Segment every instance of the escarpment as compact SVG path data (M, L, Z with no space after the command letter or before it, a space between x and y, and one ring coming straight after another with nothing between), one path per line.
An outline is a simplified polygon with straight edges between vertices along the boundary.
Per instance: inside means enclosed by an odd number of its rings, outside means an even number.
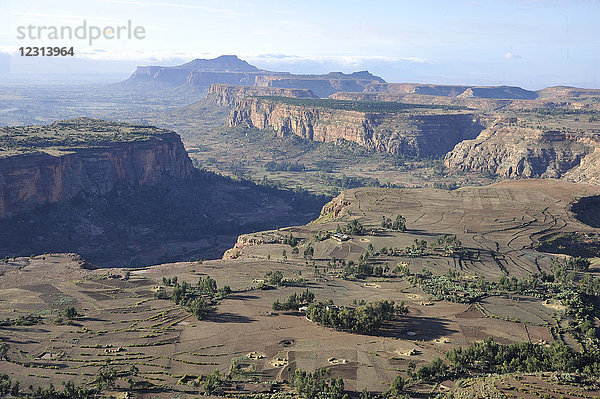
M193 166L178 135L167 130L80 118L44 126L33 126L5 128L0 131L0 140L4 146L0 156L0 217L5 217L40 204L57 202L71 198L83 191L98 194L107 193L118 184L136 186L157 183L164 176L182 178L191 175Z
M334 142L338 140L345 140L357 143L372 151L419 156L442 155L449 151L462 140L475 138L483 128L481 121L477 115L470 113L459 113L406 112L402 104L384 103L365 104L369 111L361 111L363 105L329 100L304 101L299 104L282 101L276 98L247 98L238 102L229 115L229 125L252 127L259 129L271 129L281 136L294 134L308 140L323 142Z
M250 96L273 96L297 98L319 98L309 90L305 89L294 89L271 87L244 86L223 84L214 84L210 86L207 98L211 99L216 105L229 107L234 105L237 101Z
M582 175L596 174L590 169L594 169L593 163L583 161L593 154L600 143L584 134L565 131L544 130L509 125L503 121L498 121L480 134L477 138L459 143L445 158L445 164L449 169L465 171L472 170L486 172L508 178L530 178L534 177L551 178L571 177L572 180L593 180L588 178L583 178ZM580 175L575 171L582 169Z

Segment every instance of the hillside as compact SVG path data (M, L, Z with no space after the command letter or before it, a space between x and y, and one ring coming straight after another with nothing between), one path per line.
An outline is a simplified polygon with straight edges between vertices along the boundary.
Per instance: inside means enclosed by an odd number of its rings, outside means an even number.
M287 191L231 179L194 169L177 133L152 127L81 118L46 125L4 128L0 137L2 148L0 163L0 256L20 256L36 252L75 252L100 265L150 264L159 262L220 256L240 233L294 223L304 223L318 212L325 198L301 192Z
M107 193L119 184L134 186L158 183L163 177L186 178L192 173L192 164L177 134L171 131L152 127L109 122L85 118L79 118L41 126L8 127L0 129L0 218L40 204L56 202L69 199L81 192L100 194Z
M584 271L567 269L567 257L541 252L536 244L550 234L567 232L598 240L599 229L578 222L568 208L581 195L600 194L598 187L542 179L455 190L362 188L347 191L324 206L318 219L309 224L243 235L225 259L162 264L144 268L91 270L85 259L73 254L48 254L6 259L0 266L0 318L7 345L1 367L11 380L36 387L69 380L89 390L101 385L104 396L137 395L197 397L208 392L216 398L260 394L296 397L298 386L288 383L297 370L329 369L333 378L342 378L344 392L357 396L364 390L373 395L385 392L398 375L402 378L402 393L412 397L431 397L451 389L456 394L477 392L484 387L495 392L514 392L514 387L541 396L598 397L598 384L587 365L598 365L597 338L588 332L586 306L594 304L584 292L598 283L598 263ZM386 320L376 320L378 301L393 301L399 307ZM406 231L382 226L383 217L395 219L398 214L405 216ZM377 324L370 332L352 330L344 320ZM339 325L329 325L314 309L341 315ZM206 313L197 312L182 299L206 302ZM340 242L331 236L336 230L349 228L347 240ZM111 384L97 385L100 376L115 374ZM290 310L273 309L289 302ZM308 305L308 310L298 310L298 303ZM308 300L297 301L305 293Z

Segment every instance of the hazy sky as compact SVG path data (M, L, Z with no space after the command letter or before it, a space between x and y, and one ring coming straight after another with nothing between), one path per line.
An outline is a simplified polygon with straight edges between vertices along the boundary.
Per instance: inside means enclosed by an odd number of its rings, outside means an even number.
M329 1L297 0L293 1L133 0L17 0L0 0L0 71L2 78L23 78L78 79L89 78L117 80L129 76L137 65L174 65L196 58L210 58L223 54L235 54L260 68L306 73L320 73L334 70L348 72L367 69L389 81L400 82L411 81L456 84L513 84L533 89L561 84L600 88L600 0L509 0ZM98 39L90 45L88 39L17 39L18 26L81 26L85 19L87 25L103 28L123 25L144 26L145 39ZM22 46L42 46L74 46L76 57L21 57L17 49Z

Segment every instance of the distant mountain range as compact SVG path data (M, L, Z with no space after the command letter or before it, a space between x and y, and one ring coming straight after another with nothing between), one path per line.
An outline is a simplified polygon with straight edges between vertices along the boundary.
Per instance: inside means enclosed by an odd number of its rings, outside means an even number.
M295 75L288 72L279 72L263 70L251 65L234 55L225 55L212 59L196 59L182 65L170 67L158 66L139 66L129 79L121 83L123 86L151 89L164 89L184 86L207 89L213 84L227 84L249 86L306 89L312 90L314 94L320 97L326 97L339 91L356 92L363 92L368 85L387 83L381 78L373 75L367 71L363 71L346 74L339 72L333 72L322 75Z
M438 85L430 84L404 83L389 83L365 70L347 74L338 71L319 75L303 75L259 69L234 55L224 55L213 59L196 59L181 65L168 67L164 66L139 66L130 78L119 84L123 87L150 90L156 89L161 90L169 89L190 90L205 92L212 84L224 84L246 86L309 90L317 96L323 98L338 93L381 93L381 98L405 94L417 94L447 97L522 100L534 100L546 93L526 90L519 87L507 86Z

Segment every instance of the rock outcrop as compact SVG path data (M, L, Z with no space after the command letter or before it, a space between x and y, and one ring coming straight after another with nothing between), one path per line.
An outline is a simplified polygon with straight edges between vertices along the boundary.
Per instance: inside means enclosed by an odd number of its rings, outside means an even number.
M561 178L570 170L579 166L581 161L595 150L593 141L585 140L582 135L568 132L535 129L516 126L505 120L499 120L474 139L459 143L445 158L445 165L452 170L466 171L471 170L487 172L506 178L530 178L534 177L551 178Z
M100 194L107 193L118 184L125 184L134 186L157 183L164 175L181 178L191 175L193 168L191 161L178 135L171 131L80 118L75 120L64 121L41 127L25 127L18 131L14 128L5 128L0 137L21 137L24 141L21 146L0 154L0 217L5 217L39 204L56 202L71 198L83 191ZM31 143L36 146L28 149L24 143ZM44 138L52 134L56 135L50 139ZM130 133L138 129L138 133Z
M309 90L305 89L293 89L270 87L245 86L221 84L212 84L206 97L213 101L216 105L229 107L233 106L237 101L250 96L273 96L297 98L317 98L317 96Z
M369 93L410 94L415 94L435 96L450 97L482 98L489 99L523 99L532 100L538 98L538 93L533 91L526 90L519 87L509 86L478 86L444 85L423 84L401 83L374 83L366 86L364 92Z
M345 74L340 72L334 72L322 75L302 75L280 76L263 76L257 77L256 86L287 88L297 88L310 90L319 97L327 97L336 92L362 92L369 86L375 84L385 84L384 80L366 71L362 71L349 74Z
M294 134L308 140L324 142L334 142L341 139L353 142L375 151L418 156L442 155L453 149L456 144L463 140L475 138L483 128L478 117L469 113L447 113L441 114L378 112L365 112L306 105L294 105L273 99L255 98L247 98L238 102L229 115L229 125L252 127L259 129L272 129L282 136Z

